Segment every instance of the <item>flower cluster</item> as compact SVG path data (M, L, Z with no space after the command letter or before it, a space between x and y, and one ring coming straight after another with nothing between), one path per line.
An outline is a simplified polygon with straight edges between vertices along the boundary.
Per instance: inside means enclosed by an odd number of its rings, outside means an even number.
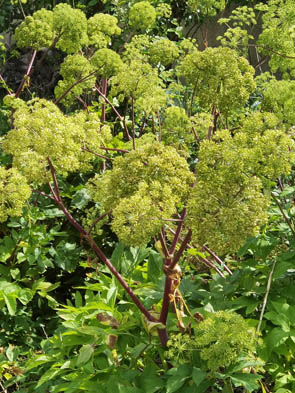
M104 78L108 78L115 75L119 73L123 67L123 63L121 59L119 54L112 50L107 48L103 48L96 51L92 57L90 61L92 65L96 70L98 75Z
M196 50L185 56L178 69L178 74L185 77L186 81L192 85L196 93L197 102L206 109L214 106L220 111L226 114L242 107L248 99L250 95L255 89L254 76L254 69L249 64L246 59L238 56L235 51L228 48L208 48L204 51L200 51Z
M135 35L130 42L125 45L125 47L124 51L122 55L123 59L126 63L130 63L134 59L147 62L148 60L148 56L149 50L151 43L150 41L150 37L144 34L138 34L140 35Z
M253 357L255 350L254 337L255 337L253 333L242 316L236 313L223 311L219 311L212 314L203 321L198 324L195 328L195 347L201 349L201 358L207 362L208 369L213 373L223 370L236 362L239 356L244 355Z
M16 28L15 37L18 47L30 47L34 49L39 50L44 47L48 47L52 44L53 40L56 40L56 47L69 54L77 52L88 43L87 30L87 20L85 14L80 10L74 9L67 4L63 3L59 4L51 11L44 9L37 11L31 16L27 16L21 24Z
M295 124L295 115L294 111L295 99L295 81L274 80L265 84L265 88L263 92L264 98L262 104L262 109L269 111L274 112L279 119L285 122L290 126Z
M212 374L218 371L222 371L236 362L240 356L245 356L253 359L255 350L254 335L244 319L239 314L231 312L219 311L209 315L202 321L194 326L195 336L180 333L171 335L167 343L168 349L166 353L167 357L177 364L192 363L194 351L200 351L201 359L205 362L208 369Z
M23 207L26 202L29 198L31 194L30 188L26 182L26 180L15 168L6 169L0 166L0 223L5 221L11 216L17 216L21 215Z
M231 48L235 49L240 52L247 58L248 44L249 40L255 38L248 32L247 28L252 25L256 25L255 13L252 7L242 6L233 10L231 15L227 18L223 18L219 19L218 24L224 24L228 27L225 33L221 36L217 38L223 46L227 46ZM232 23L232 27L230 27L230 23Z
M161 107L165 106L167 98L156 70L152 68L152 66L139 60L133 60L129 65L125 64L121 72L111 78L111 83L112 87L111 91L111 95L116 96L121 100L132 97L136 106L147 113L158 111Z
M187 0L187 3L193 12L198 12L204 15L208 16L212 16L216 15L217 12L222 10L225 8L226 2L225 0Z
M69 5L64 3L60 3L54 8L53 13L53 29L55 34L58 39L56 47L69 54L77 52L82 48L88 44L87 29L87 20L85 15L82 11L78 9L74 9Z
M71 89L61 101L65 106L72 104L76 97L82 94L84 90L89 89L93 87L95 83L95 75L90 75L94 70L90 63L84 56L77 54L73 55L68 55L65 59L60 68L60 75L64 78L59 81L55 89L55 95L57 99L60 97L71 88ZM75 83L82 79L88 76L90 77L75 85Z
M90 45L96 48L104 48L108 46L111 42L111 37L114 35L120 35L121 29L117 26L118 21L116 17L104 13L96 14L87 21L87 29L89 41L89 45Z
M53 26L53 12L48 10L44 9L37 11L31 16L27 16L21 24L16 28L14 37L19 48L23 48L28 47L36 50L40 50L44 47L49 47L52 42L54 37Z
M169 65L178 58L179 55L179 51L177 45L173 42L166 38L167 39L162 39L154 41L150 47L149 53L150 57L150 60L152 64L156 64L160 63L164 65L165 66Z
M63 175L79 170L83 171L89 169L89 163L95 157L91 154L83 151L83 148L99 151L100 146L105 142L111 139L110 131L108 127L103 127L100 132L100 123L96 115L82 112L72 116L67 116L62 113L55 104L44 99L34 99L24 104L18 106L14 113L14 127L6 136L3 143L3 150L7 153L13 155L13 167L17 168L23 175L27 178L28 182L41 183L45 183L51 179L48 167L48 157L52 160L54 166L57 172Z
M255 7L264 13L262 17L262 26L263 30L258 39L259 51L270 57L269 65L272 72L274 73L279 70L282 71L284 77L288 79L295 76L294 67L295 63L294 36L294 27L295 23L294 4L293 0L271 0L264 4L259 4Z
M256 234L260 226L266 222L267 218L266 209L269 204L268 197L262 194L262 188L267 186L281 174L288 174L294 161L294 142L279 125L278 119L272 114L254 113L242 121L240 127L232 138L228 130L218 131L212 140L203 140L200 145L197 168L197 182L192 192L188 207L189 214L188 219L189 224L193 230L193 235L197 243L201 245L206 243L220 254L237 251L241 247L247 236Z
M171 106L165 110L164 115L164 120L162 130L162 139L168 144L183 144L183 142L188 143L193 140L192 128L192 124L189 117L186 114L184 109L176 106Z
M186 160L178 155L174 148L165 146L157 142L151 144L144 144L123 157L115 158L112 170L107 172L102 176L97 176L89 182L88 188L95 202L100 202L104 211L112 211L113 219L112 228L120 240L129 245L142 245L148 242L152 236L156 235L163 224L163 220L169 219L176 210L177 204L186 200L190 189L189 185L193 182L194 176L189 170Z
M151 28L154 24L156 19L156 11L154 7L147 1L143 1L136 3L130 8L129 15L129 22L130 26L138 30L144 31Z

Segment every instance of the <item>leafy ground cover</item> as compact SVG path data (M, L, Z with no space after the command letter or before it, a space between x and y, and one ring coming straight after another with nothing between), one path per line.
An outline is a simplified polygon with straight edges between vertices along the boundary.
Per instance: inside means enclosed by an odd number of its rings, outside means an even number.
M294 360L295 332L294 265L295 248L294 123L294 10L291 0L273 0L263 3L202 0L183 3L154 1L124 2L57 2L3 1L2 27L13 32L14 42L11 47L1 45L0 170L0 387L3 392L69 393L96 392L133 393L213 392L234 393L258 392L289 393L295 390ZM217 17L226 30L217 47L208 47L206 30L211 17ZM199 42L183 34L184 18L199 25L203 41ZM236 4L229 18L221 18L225 6ZM262 32L255 39L252 31L258 22ZM248 59L249 48L255 48L256 60ZM265 62L270 71L261 73Z

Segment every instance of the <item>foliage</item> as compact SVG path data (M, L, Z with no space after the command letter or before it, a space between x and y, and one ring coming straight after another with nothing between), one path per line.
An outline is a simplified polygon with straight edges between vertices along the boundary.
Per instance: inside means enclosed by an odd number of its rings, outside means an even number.
M290 0L274 0L261 4L239 4L229 17L218 20L228 28L216 48L208 47L206 27L210 17L225 9L225 0L188 1L178 5L183 14L201 24L203 43L185 36L175 2L118 2L109 1L47 2L26 1L10 2L13 12L24 14L15 30L15 49L1 47L1 97L6 95L0 107L1 142L0 149L0 331L0 385L3 392L97 392L136 393L211 392L293 392L295 387L294 373L294 235L294 82L293 6ZM11 68L18 63L17 55L25 61L21 78L11 76ZM262 30L256 43L250 29L262 17ZM247 58L251 46L256 49L257 63L251 66ZM258 75L262 62L267 62L271 72Z

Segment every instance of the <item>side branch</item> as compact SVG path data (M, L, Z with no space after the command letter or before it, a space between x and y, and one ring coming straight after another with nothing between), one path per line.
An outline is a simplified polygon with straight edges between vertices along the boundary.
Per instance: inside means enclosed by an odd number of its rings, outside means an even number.
M179 239L186 215L187 211L185 207L182 212L180 218L181 220L178 225L177 228L176 232L171 245L169 252L172 256L173 255L178 241L179 241Z
M109 104L118 118L123 124L127 139L130 140L132 140L131 139L126 123L125 119L120 114L114 106L109 100L97 86L95 86L96 91L98 92L100 96L104 99L105 102Z
M26 83L30 77L32 73L32 68L37 52L35 49L33 52L25 74L15 94L15 97L18 98L22 92L24 88Z
M104 253L98 246L87 231L78 223L66 208L63 203L60 197L59 189L55 173L54 168L49 158L48 159L49 164L51 172L53 179L55 189L55 193L53 193L53 197L50 197L50 199L54 200L58 206L63 212L66 217L71 224L73 226L77 229L84 239L86 239L89 245L100 259L109 269L119 282L126 291L131 298L133 302L148 320L152 322L158 322L158 320L154 317L151 314L144 306L124 279Z

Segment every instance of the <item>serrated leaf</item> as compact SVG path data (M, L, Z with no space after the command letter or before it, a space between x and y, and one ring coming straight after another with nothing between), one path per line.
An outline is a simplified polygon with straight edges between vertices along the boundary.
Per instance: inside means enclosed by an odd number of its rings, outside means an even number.
M243 385L250 393L255 390L258 389L258 381L263 377L255 374L237 373L231 376L231 379L235 387Z

